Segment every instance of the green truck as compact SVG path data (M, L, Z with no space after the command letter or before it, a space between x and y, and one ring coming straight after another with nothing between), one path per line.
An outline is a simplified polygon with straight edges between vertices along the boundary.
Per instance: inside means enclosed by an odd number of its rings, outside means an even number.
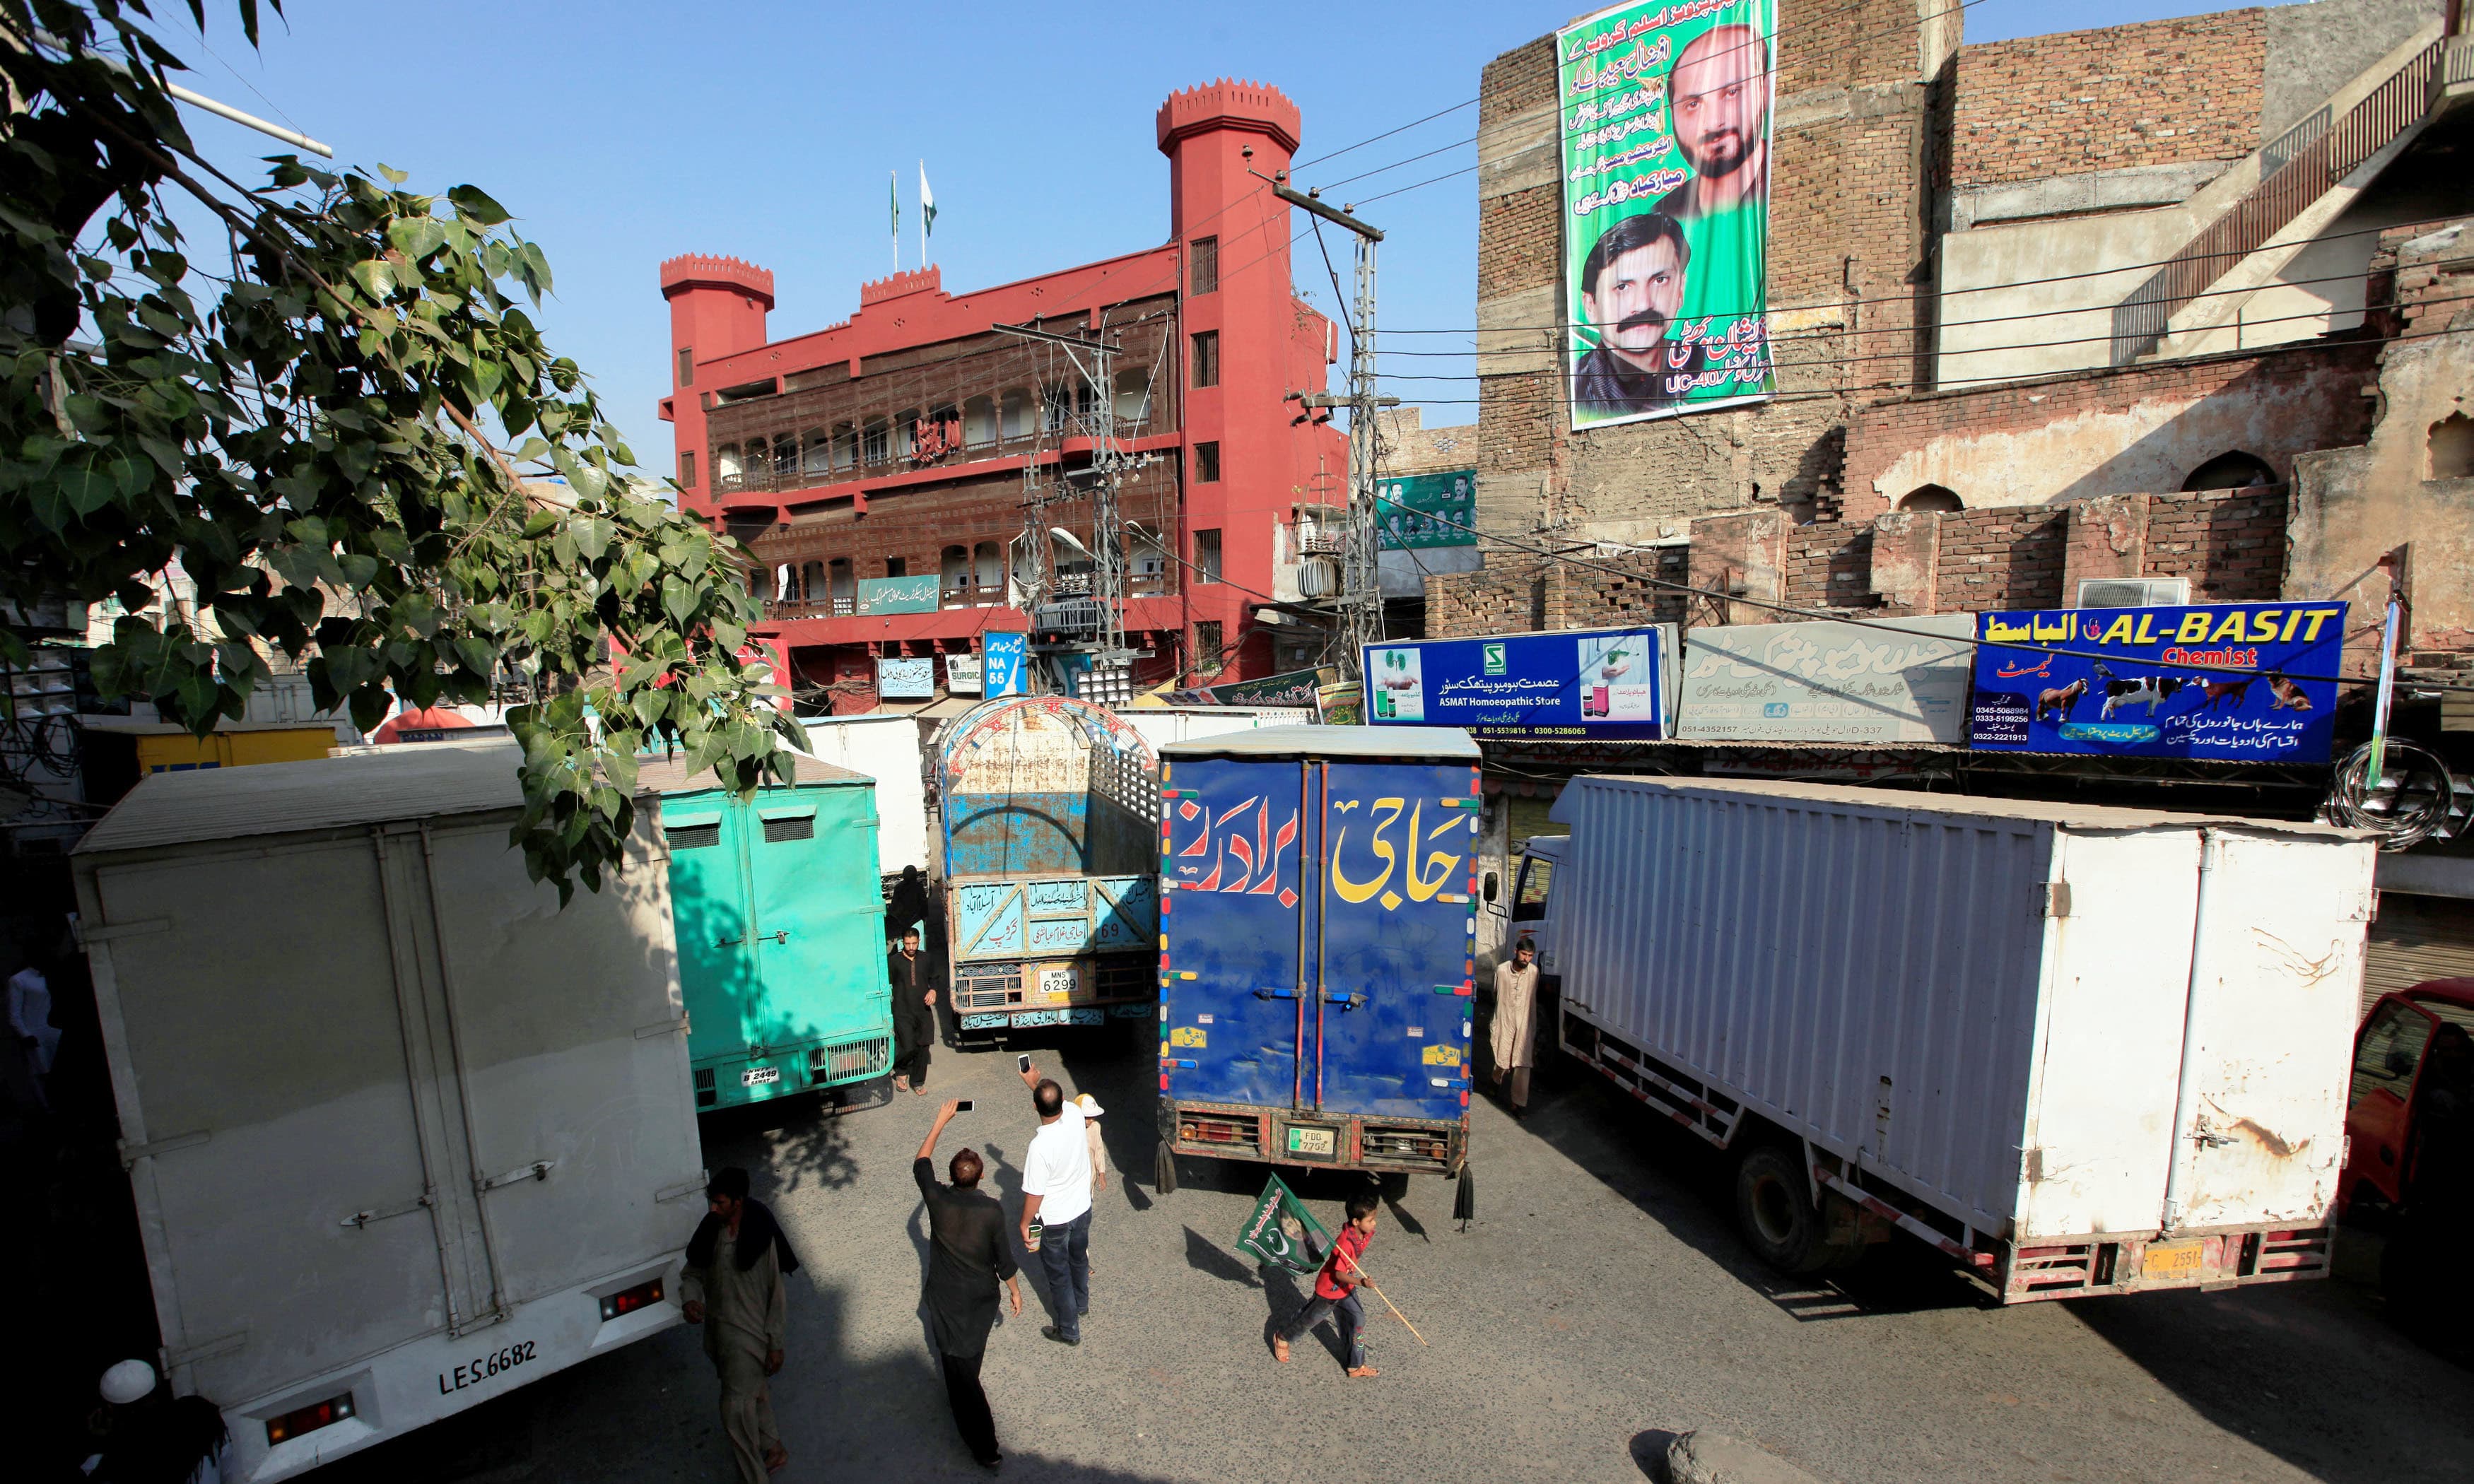
M765 786L742 802L706 771L691 778L678 760L647 759L640 771L640 786L660 791L678 965L699 1113L812 1092L842 1105L852 1089L885 1075L891 1062L891 1019L872 778L849 770L800 756L792 784Z

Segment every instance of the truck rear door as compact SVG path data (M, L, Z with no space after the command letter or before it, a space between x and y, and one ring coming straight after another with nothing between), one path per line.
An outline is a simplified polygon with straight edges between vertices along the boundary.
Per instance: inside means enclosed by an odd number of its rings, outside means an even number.
M1311 1021L1320 1025L1311 1102L1328 1112L1443 1120L1462 1117L1466 1105L1474 896L1472 880L1479 815L1476 770L1465 765L1334 762L1320 764L1322 796L1317 821L1326 878L1321 885L1314 981L1319 996Z
M768 1045L847 1041L873 1033L890 1038L890 989L886 971L874 811L870 792L857 787L809 787L760 793L746 833L754 925L753 944ZM890 1059L889 1039L882 1048L861 1047L836 1059L834 1076L857 1076L859 1058L877 1070Z
M692 1061L744 1053L761 1033L755 1011L762 998L753 945L744 833L745 810L732 807L729 796L717 790L666 797L662 806L662 825L669 850L669 872L681 985L690 1020L689 1053Z
M1313 1097L1310 910L1317 887L1310 839L1315 773L1303 762L1195 759L1175 764L1163 801L1166 811L1160 908L1176 949L1168 959L1168 1042L1161 1054L1179 1063L1175 1084L1178 1099L1291 1108Z

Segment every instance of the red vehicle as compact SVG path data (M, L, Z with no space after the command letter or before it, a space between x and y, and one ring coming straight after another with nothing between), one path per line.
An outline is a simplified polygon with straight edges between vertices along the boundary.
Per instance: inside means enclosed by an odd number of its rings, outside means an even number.
M2358 1031L2346 1124L2348 1151L2341 1185L2341 1203L2353 1215L2385 1210L2410 1215L2412 1207L2436 1200L2454 1204L2474 1193L2463 1189L2466 1130L2467 1105L2474 1102L2474 977L2432 980L2382 997Z

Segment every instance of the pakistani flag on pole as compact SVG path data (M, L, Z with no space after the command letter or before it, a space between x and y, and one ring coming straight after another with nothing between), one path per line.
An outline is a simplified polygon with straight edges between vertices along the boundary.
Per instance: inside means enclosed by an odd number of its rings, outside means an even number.
M920 195L922 228L923 268L926 262L928 251L928 240L933 234L933 226L936 210L922 160L919 169Z
M1276 1175L1273 1175L1234 1245L1265 1264L1302 1274L1316 1272L1331 1244L1329 1234Z
M899 239L900 218L898 193L898 170L888 170L888 195L890 230L895 256L894 269L899 273Z

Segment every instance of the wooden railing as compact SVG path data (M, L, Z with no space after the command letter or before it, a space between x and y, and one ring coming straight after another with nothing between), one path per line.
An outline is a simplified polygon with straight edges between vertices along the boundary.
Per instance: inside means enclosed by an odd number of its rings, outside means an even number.
M2252 191L2194 237L2112 312L2111 360L2116 367L2132 364L2161 344L2173 317L2359 167L2426 115L2462 53L2442 40L2426 48L2336 121L2324 108L2292 127L2262 150L2262 180Z

